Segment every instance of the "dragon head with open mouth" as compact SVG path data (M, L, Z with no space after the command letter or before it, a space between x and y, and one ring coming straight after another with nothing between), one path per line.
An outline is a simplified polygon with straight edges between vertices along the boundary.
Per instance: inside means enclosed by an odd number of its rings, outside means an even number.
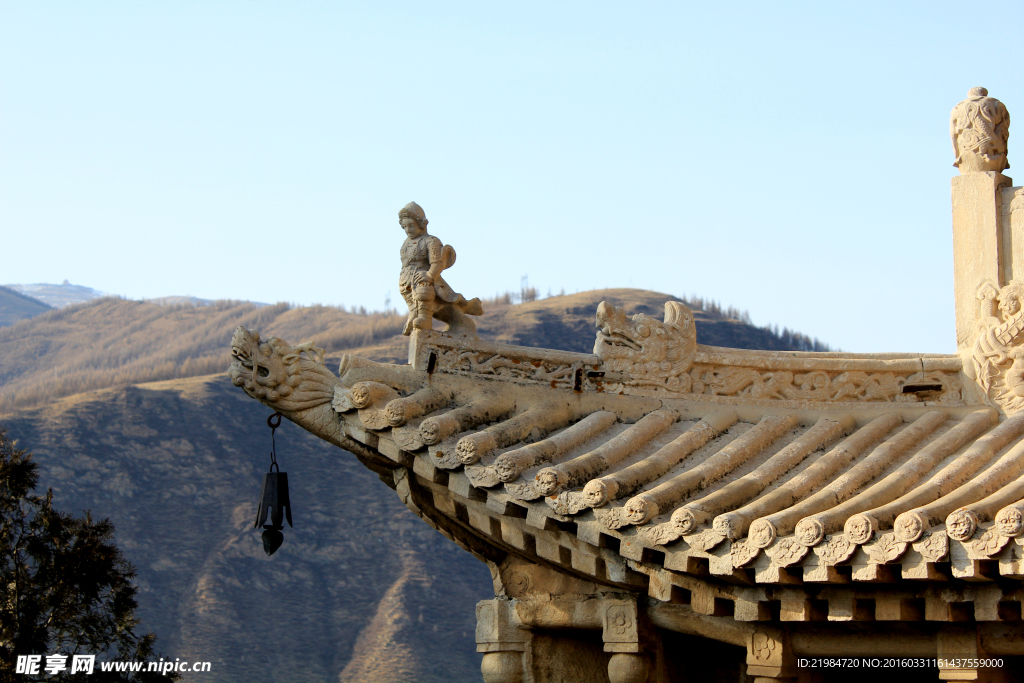
M311 409L332 401L338 380L324 365L324 350L309 342L293 346L275 336L263 342L258 332L239 326L234 332L231 343L232 359L229 375L235 385L241 387L252 397L281 412L292 413Z
M597 335L594 351L603 361L603 366L607 371L625 373L635 376L658 377L676 376L686 371L692 363L697 350L696 333L693 314L683 303L670 301L665 303L665 317L663 322L644 314L637 314L628 318L623 310L605 302L599 304L596 315Z

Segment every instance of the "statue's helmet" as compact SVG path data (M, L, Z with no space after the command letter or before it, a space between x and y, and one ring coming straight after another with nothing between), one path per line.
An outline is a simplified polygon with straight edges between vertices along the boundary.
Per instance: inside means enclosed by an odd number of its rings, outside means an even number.
M425 229L428 223L424 210L416 202L410 202L401 209L398 214L400 222L404 218L413 218L421 227Z

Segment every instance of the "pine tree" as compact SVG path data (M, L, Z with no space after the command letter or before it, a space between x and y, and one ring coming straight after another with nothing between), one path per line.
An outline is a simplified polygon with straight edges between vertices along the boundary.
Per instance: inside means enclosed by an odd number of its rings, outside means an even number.
M137 587L131 584L136 572L113 542L114 526L108 519L94 521L88 513L80 518L54 509L51 489L43 497L33 493L38 481L37 467L30 454L17 448L0 426L0 680L33 680L66 681L83 679L80 674L71 675L72 655L97 655L93 672L87 679L94 682L144 683L180 678L172 673L168 677L155 672L101 672L100 661L154 661L154 634L135 635L139 621L135 617ZM39 676L15 674L18 655L43 655ZM43 673L47 655L66 655L65 669L51 676Z

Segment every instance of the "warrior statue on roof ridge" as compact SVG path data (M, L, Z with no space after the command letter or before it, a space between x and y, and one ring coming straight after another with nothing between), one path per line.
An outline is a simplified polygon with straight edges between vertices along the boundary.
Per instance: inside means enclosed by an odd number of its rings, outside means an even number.
M449 245L443 245L440 239L427 233L428 221L422 208L416 202L410 202L399 211L399 223L408 236L400 250L402 267L400 272L399 289L409 308L409 315L403 330L404 335L410 335L414 329L432 330L434 317L449 325L444 332L453 335L477 338L475 324L467 315L483 315L483 309L479 298L467 299L452 289L440 275L442 271L454 265L456 258L455 250Z

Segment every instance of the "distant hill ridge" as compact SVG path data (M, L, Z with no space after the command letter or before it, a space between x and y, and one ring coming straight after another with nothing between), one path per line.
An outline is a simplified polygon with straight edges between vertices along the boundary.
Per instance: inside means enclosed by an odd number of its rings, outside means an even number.
M0 326L10 325L20 320L27 319L51 309L51 306L11 288L0 286Z
M66 279L62 285L42 284L0 286L0 327L13 324L18 321L33 317L54 308L63 308L92 302L105 298L124 299L117 295L104 293L94 289L78 285L72 285ZM223 300L213 300L187 295L185 296L168 296L142 300L148 303L163 306L189 305L194 306L209 306L223 302ZM250 303L256 307L261 307L269 305L261 302L234 302L238 303Z
M190 303L166 305L115 298L104 298L44 312L0 329L0 412L44 404L57 398L109 387L206 375L224 371L229 364L229 341L236 325L258 330L264 337L277 336L294 343L311 340L327 350L327 358L335 362L344 353L354 353L377 361L403 363L407 361L407 338L400 334L406 316L396 312L357 313L329 306L292 307L283 303L270 306L234 301L221 301L198 307ZM668 294L632 289L610 289L555 296L522 304L492 304L477 325L482 339L580 352L591 352L595 338L594 315L602 300L624 308L628 314L643 313L662 318L665 300L681 300ZM781 333L727 317L709 305L710 310L695 310L698 341L707 345L752 349L793 350L827 350L827 346L797 333Z
M61 285L44 283L28 284L9 284L5 287L42 302L49 307L58 308L112 295L84 286L71 284L67 279Z

